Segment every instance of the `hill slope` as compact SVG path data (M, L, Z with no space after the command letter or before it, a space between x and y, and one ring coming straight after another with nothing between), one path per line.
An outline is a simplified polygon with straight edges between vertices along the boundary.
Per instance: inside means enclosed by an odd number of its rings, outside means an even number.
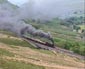
M0 0L0 19L12 17L18 14L18 12L16 10L18 7L12 4L6 0Z
M2 34L0 34L1 35L3 36L1 37L0 38L0 68L5 69L23 69L23 68L27 69L31 68L29 69L36 69L34 68L39 69L53 69L51 68L56 69L82 69L84 68L84 64L83 61L77 59L72 57L70 57L66 55L59 53L54 54L53 52L45 50L36 49L28 43L27 43L23 41L19 38L17 38L13 36Z
M5 32L5 34L1 34L2 32L0 31L0 69L53 69L51 68L56 69L84 69L85 65L84 66L84 61L80 60L76 58L71 57L61 53L55 53L54 51L50 51L39 49L34 48L33 45L30 44L26 42L21 39L14 36L10 33L9 35L9 32ZM72 31L68 28L59 24L61 22L59 21L56 22L55 20L53 21L51 22L53 23L48 23L44 24L36 23L35 22L31 23L29 20L28 23L33 25L34 26L39 29L41 29L45 31L50 31L53 35L55 42L56 46L58 43L59 47L65 48L69 50L72 50L77 53L83 55L85 55L84 51L85 45L82 41L84 40L80 39L80 35L79 34ZM11 4L6 0L0 0L0 17L1 21L3 19L7 19L13 17L14 17L19 13L16 10L17 7L16 6ZM19 26L20 28L20 26L17 21L18 28ZM27 9L26 6L25 8ZM21 11L23 12L22 9Z

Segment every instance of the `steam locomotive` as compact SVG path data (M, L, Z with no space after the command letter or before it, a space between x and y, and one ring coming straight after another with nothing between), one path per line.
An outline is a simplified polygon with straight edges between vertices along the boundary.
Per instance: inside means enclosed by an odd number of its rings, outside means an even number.
M38 37L39 36L42 38L46 38L51 41L51 43L47 42L40 41L29 37L24 34L27 33L28 33L32 35L36 35L37 34L35 34L32 32L28 32L29 28L28 30L28 27L25 27L25 28L21 30L21 37L25 39L26 41L30 41L29 40L33 42L41 44L46 46L51 47L53 48L54 46L54 41L52 37L49 37L51 36L47 34L43 34L41 31L39 35L38 33Z
M47 46L53 48L55 47L54 44L53 38L51 41L52 43L40 41L32 38L30 38L27 36L22 36L22 38L23 38L27 41L31 41L42 45Z

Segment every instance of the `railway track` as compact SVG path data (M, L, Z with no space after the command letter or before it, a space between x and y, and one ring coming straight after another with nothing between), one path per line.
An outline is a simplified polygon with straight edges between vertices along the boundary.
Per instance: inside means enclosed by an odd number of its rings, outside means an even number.
M81 60L85 60L85 56L82 56L72 52L72 51L67 50L60 48L56 46L54 47L56 48L47 47L43 45L35 43L34 44L42 49L54 51L60 53L65 54L71 57L77 58Z
M83 60L85 60L85 56L82 56L75 53L71 51L59 48L59 47L54 48L56 49L52 49L55 50L57 52L65 54L71 57L73 57Z
M85 60L85 56L82 56L72 52L72 51L67 50L60 48L56 46L53 46L49 44L45 44L44 42L37 41L27 37L23 37L23 41L24 40L32 44L34 47L43 49L48 50L55 51L56 52L65 54L71 57L73 57L77 58L81 60Z

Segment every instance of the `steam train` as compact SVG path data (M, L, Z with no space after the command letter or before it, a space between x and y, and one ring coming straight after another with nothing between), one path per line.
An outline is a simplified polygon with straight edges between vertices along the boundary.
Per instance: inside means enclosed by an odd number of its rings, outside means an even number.
M30 41L43 45L48 47L55 48L54 43L53 39L52 41L51 39L51 43L47 42L40 41L32 38L30 38L27 36L23 36L21 37L25 39L23 40Z
M32 31L29 31L29 27L25 27L25 28L21 30L21 36L24 40L29 41L31 41L45 46L52 47L53 49L54 45L54 41L53 38L49 37L51 36L47 34L43 34L42 32L37 32L41 34L38 34L38 36L42 37L40 38L47 38L49 42L50 39L51 43L47 42L40 41L30 37L26 36L25 33L27 33L31 35L37 35L35 34L34 33L33 31L35 30ZM47 37L45 37L45 36L46 36Z

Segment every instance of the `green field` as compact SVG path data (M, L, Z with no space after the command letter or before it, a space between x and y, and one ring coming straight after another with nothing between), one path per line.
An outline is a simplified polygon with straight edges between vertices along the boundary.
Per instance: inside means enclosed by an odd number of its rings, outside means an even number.
M17 61L10 60L9 62L9 60L5 60L1 58L0 59L0 69L46 69L42 66L34 65L35 64L21 62Z
M79 25L80 28L84 30L85 30L85 25Z

